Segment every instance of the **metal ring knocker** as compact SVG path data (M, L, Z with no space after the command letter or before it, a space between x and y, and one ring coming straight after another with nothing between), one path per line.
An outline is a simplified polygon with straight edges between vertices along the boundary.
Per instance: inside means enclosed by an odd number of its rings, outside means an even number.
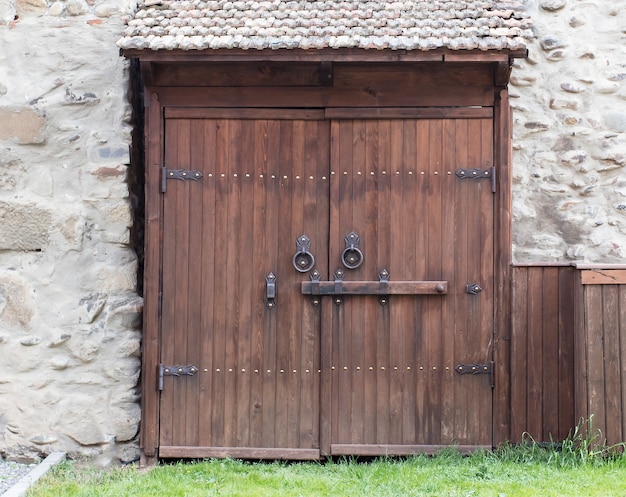
M359 249L360 237L354 232L350 232L345 238L346 247L341 256L342 264L348 269L357 269L363 262L363 252Z
M296 239L296 246L297 250L293 257L293 265L296 270L302 273L307 272L313 268L316 260L310 251L310 240L307 236L303 234Z

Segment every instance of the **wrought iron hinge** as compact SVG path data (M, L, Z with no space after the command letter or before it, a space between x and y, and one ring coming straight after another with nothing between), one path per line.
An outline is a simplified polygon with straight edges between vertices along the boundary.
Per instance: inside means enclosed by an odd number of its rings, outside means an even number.
M490 360L490 362L482 364L459 364L455 367L455 371L459 374L488 374L490 379L491 388L495 388L494 369L494 362Z
M165 167L161 167L161 191L163 194L166 190L166 181L169 179L175 179L185 181L198 181L204 176L199 170L168 169Z
M185 375L190 376L194 376L198 372L198 368L193 365L182 366L184 365L165 366L159 363L158 370L158 388L161 392L163 389L164 376L181 376Z
M457 170L455 174L461 179L491 179L491 189L492 193L496 193L496 170L495 166L487 169L479 169L475 168L471 169L461 169Z

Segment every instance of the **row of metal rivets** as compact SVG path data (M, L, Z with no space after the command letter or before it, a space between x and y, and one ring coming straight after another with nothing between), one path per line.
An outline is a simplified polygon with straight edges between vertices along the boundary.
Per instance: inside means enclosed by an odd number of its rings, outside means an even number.
M272 174L268 176L272 179L278 179L280 175ZM424 175L427 173L424 171L416 171L415 174ZM243 175L247 178L251 178L253 176L250 172ZM266 177L265 173L261 173L257 176L261 179ZM226 178L227 174L225 173L220 173L219 176L221 178ZM212 179L215 176L214 173L208 173L207 176ZM237 178L239 177L239 173L232 173L232 177ZM280 179L289 179L289 175L283 175ZM295 180L300 180L302 177L299 175L295 175ZM321 176L321 180L326 180L329 178L326 176ZM371 176L375 176L377 172L371 171L370 174ZM315 177L311 175L307 178L314 181ZM434 175L439 175L439 171L435 171L431 173ZM395 171L395 175L400 175L402 171ZM415 171L408 171L408 175L413 175ZM445 174L451 176L452 172L448 170ZM346 176L350 173L344 170L343 175ZM355 174L359 175L363 175L363 172L359 171ZM383 175L387 175L387 171L382 171L381 174ZM330 173L331 177L332 176L336 175L335 171Z
M430 369L422 366L414 368L421 371L426 369L426 370ZM396 371L401 369L403 369L395 366L388 369ZM362 368L359 365L353 369L359 372ZM258 368L252 371L256 374L258 374L261 372ZM230 374L235 371L232 367L227 370ZM342 368L345 372L351 369L346 366ZM277 371L282 374L286 372L283 368ZM377 368L370 366L367 370L372 371ZM219 368L216 368L215 372L219 373L223 371ZM240 373L246 373L247 369L242 368ZM383 366L379 368L381 371L385 371L386 367ZM304 373L311 373L311 369L306 369ZM411 366L407 366L406 369L408 371L412 370ZM433 366L432 369L434 371L438 370L437 366ZM269 374L273 371L269 369L264 372ZM449 371L450 367L446 366L445 368L440 368ZM297 369L293 369L291 373L297 373ZM337 369L334 365L331 368L333 371ZM206 367L203 372L207 373L209 371ZM317 372L321 374L321 369L318 369Z

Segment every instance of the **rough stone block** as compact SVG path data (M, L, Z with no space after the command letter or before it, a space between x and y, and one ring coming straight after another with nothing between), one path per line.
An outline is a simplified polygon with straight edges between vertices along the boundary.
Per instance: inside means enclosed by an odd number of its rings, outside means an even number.
M41 13L45 12L46 4L46 0L15 0L15 6L18 14L22 15L30 13Z
M41 250L48 245L50 225L52 216L50 211L31 204L25 205L0 202L0 250L17 250L22 251Z
M20 144L39 144L45 142L45 131L46 119L30 107L0 107L0 140L9 141Z

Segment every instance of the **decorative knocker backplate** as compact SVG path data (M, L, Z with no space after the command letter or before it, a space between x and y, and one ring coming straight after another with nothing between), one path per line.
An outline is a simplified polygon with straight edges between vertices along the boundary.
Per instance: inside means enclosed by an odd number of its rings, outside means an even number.
M296 252L293 257L293 265L296 270L303 273L307 272L313 268L316 260L310 251L310 240L304 233L296 239Z
M363 262L363 252L359 249L360 237L355 232L351 232L344 238L346 247L341 256L342 264L348 269L357 269Z

